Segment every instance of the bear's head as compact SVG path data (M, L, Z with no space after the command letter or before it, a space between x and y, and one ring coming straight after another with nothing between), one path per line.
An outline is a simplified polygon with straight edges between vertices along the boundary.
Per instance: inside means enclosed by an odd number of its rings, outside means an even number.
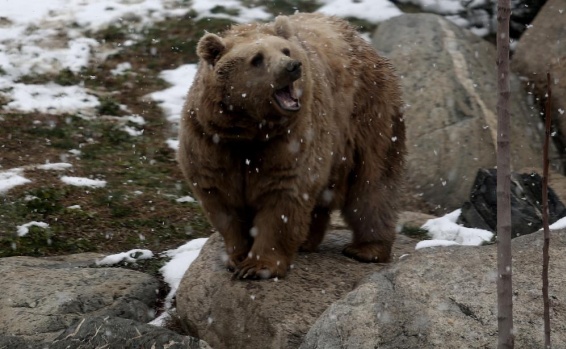
M304 90L306 53L293 33L292 28L287 17L279 16L273 24L241 26L234 28L222 37L209 33L205 34L198 43L197 52L201 60L201 64L205 64L207 93L215 95L225 117L236 115L240 118L250 118L257 126L257 122L275 122L291 119L301 108L301 98Z

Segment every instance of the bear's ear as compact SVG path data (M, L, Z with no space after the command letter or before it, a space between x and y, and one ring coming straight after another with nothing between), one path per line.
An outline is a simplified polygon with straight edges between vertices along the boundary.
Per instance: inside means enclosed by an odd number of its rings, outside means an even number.
M197 53L199 57L207 62L213 66L217 59L225 50L225 45L223 39L217 35L210 33L206 33L199 41L197 47Z
M275 20L275 25L274 23L275 30L277 35L286 39L288 39L294 35L293 30L291 24L289 20L289 17L285 16L277 16Z

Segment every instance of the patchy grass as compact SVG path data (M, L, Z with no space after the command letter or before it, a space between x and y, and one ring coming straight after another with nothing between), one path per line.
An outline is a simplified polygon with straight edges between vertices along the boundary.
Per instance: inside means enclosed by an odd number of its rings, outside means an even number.
M149 126L155 134L160 133L162 137L132 137L120 129L116 121L103 119L86 120L75 116L59 115L36 116L32 119L23 115L5 115L4 123L11 126L0 129L0 138L5 139L2 163L5 168L11 168L64 160L73 164L73 168L63 171L51 171L31 169L25 171L25 177L33 181L28 184L14 188L1 197L0 216L0 256L21 255L43 256L68 253L92 251L109 253L125 251L134 248L147 248L157 252L176 247L192 238L207 236L211 230L197 204L178 203L173 199L189 194L174 158L174 152L167 148L164 141L164 130L156 131L157 126ZM63 174L71 176L89 177L107 180L105 188L88 188L65 185L59 178ZM31 221L41 221L50 224L49 229L31 228L39 231L22 237L16 237L16 226ZM80 149L81 153L77 158L68 153L67 149ZM81 209L68 209L77 204Z
M168 87L158 76L162 70L174 68L182 64L198 62L195 52L196 44L205 31L218 32L229 26L232 22L222 19L205 19L193 21L190 14L182 18L173 18L142 30L143 38L129 47L124 47L100 64L87 67L77 74L66 69L55 75L37 75L21 77L21 81L28 83L44 83L52 81L62 85L81 83L99 97L100 103L93 118L78 115L20 114L4 114L0 134L2 150L0 164L2 169L28 166L22 174L32 182L16 187L0 196L0 257L18 255L45 256L83 252L117 253L136 248L146 248L158 253L178 246L193 238L209 236L211 228L197 203L176 203L176 198L190 194L175 160L175 153L166 146L165 139L175 135L171 125L166 122L159 107L145 97L148 93ZM131 32L125 27L109 27L103 32L91 34L106 45L119 47ZM106 180L107 184L102 188L75 187L64 184L59 178L64 175ZM48 162L70 162L74 167L61 171L47 171L28 167ZM28 235L17 237L17 226L32 221L49 223L49 228L31 227ZM142 126L127 122L116 117L131 114L141 115L146 123ZM131 71L121 75L114 75L109 72L122 62L129 62L132 66ZM143 135L134 137L124 131L124 125L143 130ZM77 204L81 209L68 208ZM159 266L150 267L156 272ZM150 266L138 265L142 269Z
M425 229L420 228L411 226L403 226L403 227L400 233L411 238L421 241L424 240L429 240L432 238L428 235L428 231Z
M358 32L365 33L373 33L378 26L377 24L369 22L367 20L350 17L346 19L355 27Z

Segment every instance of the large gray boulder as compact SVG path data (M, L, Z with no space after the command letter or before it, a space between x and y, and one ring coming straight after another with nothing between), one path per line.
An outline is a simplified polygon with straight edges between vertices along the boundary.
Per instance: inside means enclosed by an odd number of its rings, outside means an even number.
M87 268L102 255L92 254L82 254L52 259L25 257L12 257L0 259L0 283L2 287L2 295L0 299L0 336L10 336L31 341L50 342L77 320L86 315L93 316L115 316L148 323L153 317L153 308L156 298L156 291L159 286L157 280L148 274L119 268ZM8 337L3 340L15 340Z
M496 245L479 247L465 247L459 246L424 249L373 275L353 291L329 307L307 333L301 349L354 349L378 348L382 349L495 348L497 341L497 299L496 282L497 276ZM541 269L543 237L541 232L515 238L512 243L513 256L514 319L515 344L517 348L542 348L544 344ZM552 342L554 348L566 348L566 261L563 257L566 253L566 230L551 232L550 257L550 286Z
M478 169L494 167L496 163L496 108L497 98L496 71L496 52L493 46L470 32L460 28L442 17L430 14L405 14L381 23L374 36L373 43L377 50L389 58L400 75L405 99L408 106L405 114L407 130L407 145L409 151L407 161L408 190L422 195L425 200L442 208L451 209L459 208L466 199ZM527 104L527 97L516 77L511 75L511 116L512 164L516 169L528 166L535 166L541 163L542 145L542 126L538 111Z
M177 292L177 313L193 336L203 339L215 349L230 348L297 348L306 332L326 308L355 288L358 282L374 272L382 269L385 265L360 263L342 255L341 250L350 239L351 231L329 231L318 252L309 254L301 253L296 259L292 269L286 278L278 280L244 281L233 279L231 274L225 267L221 259L224 248L223 240L218 233L212 235L184 276ZM415 241L400 235L394 247L394 261L403 255L414 251Z
M533 22L520 39L513 56L511 68L526 79L530 88L540 101L544 101L547 91L547 80L546 73L550 71L552 78L551 82L552 94L552 118L559 131L555 138L562 147L566 146L566 0L548 0ZM565 153L563 149L562 154L563 162Z

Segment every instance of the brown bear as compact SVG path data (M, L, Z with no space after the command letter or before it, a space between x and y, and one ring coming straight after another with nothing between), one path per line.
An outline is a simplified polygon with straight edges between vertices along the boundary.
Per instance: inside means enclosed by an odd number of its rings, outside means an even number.
M225 242L227 267L239 278L264 278L285 276L298 249L313 251L322 241L331 211L339 208L353 231L353 241L342 251L345 255L364 262L389 262L395 234L397 201L406 150L402 100L398 80L390 63L379 55L345 20L316 14L297 14L277 17L273 23L236 25L219 35L206 33L198 43L199 68L183 111L179 137L180 143L178 159L183 172L212 225L221 233Z

